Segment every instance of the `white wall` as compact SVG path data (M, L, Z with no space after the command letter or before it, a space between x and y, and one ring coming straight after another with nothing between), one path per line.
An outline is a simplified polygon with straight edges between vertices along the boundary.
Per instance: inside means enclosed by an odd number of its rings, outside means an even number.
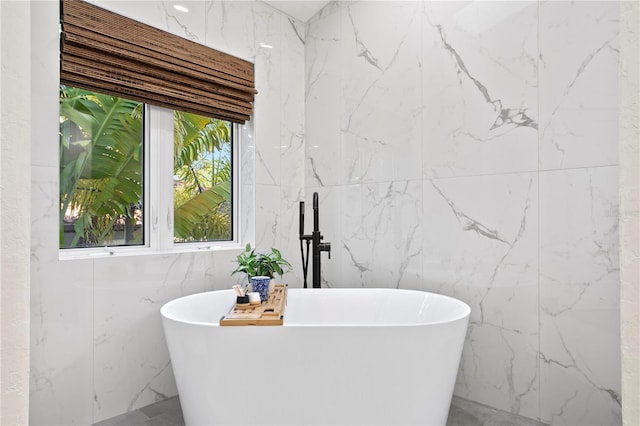
M490 14L485 2L464 10L463 3L414 2L344 3L328 7L310 26L310 34L259 2L190 2L197 12L191 19L163 8L160 2L116 2L103 3L122 13L256 62L259 94L255 124L256 236L260 246L277 245L297 261L297 201L317 189L321 195L321 229L333 248L332 259L323 262L323 276L330 286L394 286L441 291L467 300L475 311L456 393L497 407L558 424L616 423L620 421L617 307L617 131L617 2L496 3ZM182 294L226 286L234 253L62 262L57 261L57 102L57 2L32 2L32 115L32 119L31 336L31 424L89 424L175 393L158 314L161 303ZM521 123L494 127L497 103L487 102L487 96L513 114L523 108L538 128L513 115ZM629 334L637 333L637 286L627 288ZM637 375L637 344L632 343L625 353L629 372ZM633 416L633 387L638 384L632 379L622 398ZM5 249L2 245L2 300L5 304ZM267 40L276 47L270 51L259 50L256 43ZM19 2L0 2L4 35L7 5ZM2 239L9 226L2 210ZM4 191L5 142L3 133L2 158ZM496 14L505 19L489 23Z
M623 424L630 426L640 424L640 134L639 130L640 124L640 71L640 33L639 29L640 17L640 4L630 1L621 4L621 30L620 45L621 49L620 86L620 138L619 147L620 169L620 263L621 286L622 384Z
M332 259L323 262L323 277L329 286L397 287L429 290L452 295L471 304L471 321L455 394L498 408L558 425L615 424L621 423L618 244L618 58L619 4L615 2L445 2L361 1L334 3L311 21L306 44L307 101L306 105L307 193L319 190L322 210L321 229L327 241L333 242Z
M0 2L0 42L1 46L0 75L0 349L0 425L22 425L28 423L29 368L29 271L30 200L29 173L30 149L30 125L31 119L29 78L31 62L29 43L29 26L21 25L29 20L30 7L28 2ZM15 40L24 40L24 45L12 42Z
M57 244L58 188L58 1L33 2L32 45L34 61L32 72L34 109L32 173L32 224L31 379L30 424L35 425L87 425L177 394L158 312L163 303L179 296L211 289L228 288L240 278L230 277L237 251L225 252L59 261ZM291 210L303 192L304 151L302 147L304 84L303 44L296 33L297 25L261 2L182 1L191 11L188 15L177 12L168 3L149 1L97 1L98 5L255 63L257 95L255 106L255 120L248 128L242 155L243 191L251 211L243 210L244 242L249 241L257 228L256 242L260 248L279 247L292 262L297 259L298 248L289 240L296 225ZM260 41L273 45L272 49L259 48ZM287 279L295 287L295 273ZM253 183L254 175L257 182L254 195ZM252 213L256 213L254 229Z

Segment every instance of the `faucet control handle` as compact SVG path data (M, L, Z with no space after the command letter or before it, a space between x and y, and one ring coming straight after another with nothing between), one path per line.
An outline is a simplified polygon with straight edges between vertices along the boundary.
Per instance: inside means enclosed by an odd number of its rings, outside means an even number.
M318 246L318 247L321 252L324 251L328 252L328 257L330 260L331 256L331 243L320 243Z

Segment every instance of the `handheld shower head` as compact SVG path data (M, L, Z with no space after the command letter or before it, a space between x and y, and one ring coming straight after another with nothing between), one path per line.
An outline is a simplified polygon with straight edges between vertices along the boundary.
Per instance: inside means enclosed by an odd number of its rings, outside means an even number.
M299 214L299 235L301 239L304 234L304 225L305 205L304 201L300 201Z
M313 200L314 220L314 232L320 231L319 230L319 209L318 192L314 192L313 195Z

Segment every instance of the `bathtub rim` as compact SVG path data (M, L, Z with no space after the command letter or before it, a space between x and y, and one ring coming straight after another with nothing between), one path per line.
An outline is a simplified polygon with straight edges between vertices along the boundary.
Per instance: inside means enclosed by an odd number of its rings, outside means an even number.
M314 292L319 291L323 292L364 291L387 292L408 292L432 295L438 298L446 299L462 308L463 312L454 318L424 322L402 323L293 323L287 323L286 310L285 312L283 325L270 327L302 327L325 328L359 328L398 327L417 327L434 326L453 323L460 321L467 321L470 317L471 309L469 305L463 301L454 297L437 293L420 290L408 289L382 288L345 287L343 288L325 288L315 289L289 288L289 290L297 290L309 292ZM230 301L228 311L233 306L234 290L230 289L222 289L196 293L180 297L167 302L161 307L160 312L163 319L173 321L184 324L209 327L221 327L218 321L214 322L206 321L199 321L187 320L168 314L172 304L186 301L186 299L194 298L213 293L228 294ZM248 328L255 328L256 326Z

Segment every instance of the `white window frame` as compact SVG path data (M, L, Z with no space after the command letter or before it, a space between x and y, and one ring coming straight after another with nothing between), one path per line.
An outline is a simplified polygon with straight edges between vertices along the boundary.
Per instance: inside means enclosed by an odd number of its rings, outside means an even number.
M110 246L83 248L59 248L59 260L119 256L126 256L228 250L241 248L240 239L241 232L240 223L241 199L240 195L241 181L240 174L242 126L232 122L232 219L231 217L233 239L229 241L194 242L188 243L174 243L173 222L174 215L173 200L173 133L173 110L146 104L144 118L144 141L143 145L144 167L144 186L143 190L144 206L143 216L144 244L128 246Z

